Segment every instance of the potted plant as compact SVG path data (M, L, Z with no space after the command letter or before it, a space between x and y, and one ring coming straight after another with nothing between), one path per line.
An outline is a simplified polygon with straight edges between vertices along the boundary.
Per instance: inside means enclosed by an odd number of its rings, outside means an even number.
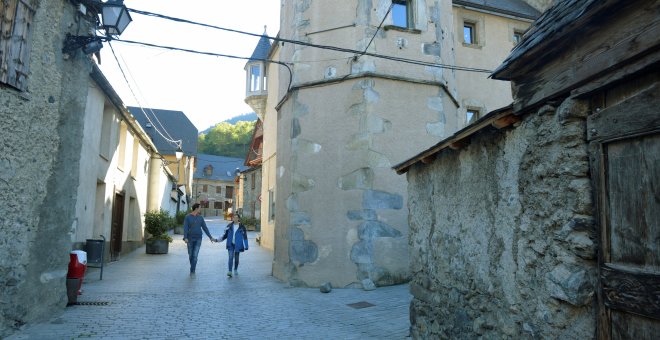
M245 225L247 230L250 231L260 231L260 220L256 218L252 217L243 217L242 219L241 217L241 222Z
M169 243L173 240L171 236L169 236L167 232L172 220L168 212L163 210L157 211L156 210L145 213L145 231L151 236L146 241L146 254L167 254L168 252Z
M175 219L174 234L183 234L183 226L185 217L187 213L188 212L180 211L176 213Z

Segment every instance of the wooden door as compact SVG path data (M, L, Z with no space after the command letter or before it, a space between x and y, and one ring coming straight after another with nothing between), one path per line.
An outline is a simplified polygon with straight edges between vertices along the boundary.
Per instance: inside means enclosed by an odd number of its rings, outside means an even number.
M659 87L657 82L644 89L633 91L617 91L621 100L610 100L612 105L608 107L607 99L601 100L603 109L589 117L587 125L591 166L600 238L599 258L598 339L660 339L660 104Z
M119 259L122 247L122 242L124 214L124 195L120 193L116 193L113 205L112 221L111 228L110 251L110 261L116 261Z

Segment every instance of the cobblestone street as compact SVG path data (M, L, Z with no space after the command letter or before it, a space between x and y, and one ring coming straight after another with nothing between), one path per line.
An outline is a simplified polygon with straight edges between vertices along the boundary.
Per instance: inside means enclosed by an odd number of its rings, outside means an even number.
M292 288L271 276L272 253L258 246L255 241L256 233L250 232L250 250L241 254L239 276L230 279L226 276L227 254L223 243L212 243L205 239L201 248L196 276L190 277L186 247L181 235L175 235L167 255L146 255L143 247L104 267L103 280L99 280L99 269L89 268L78 301L93 304L70 306L60 315L44 323L28 325L8 339L71 339L88 338L111 339L228 339L367 339L402 339L409 336L408 310L411 297L407 285L382 287L370 292L359 289L334 289L328 294L320 293L318 288ZM218 238L227 222L222 220L207 220L212 235ZM357 309L348 305L365 301Z

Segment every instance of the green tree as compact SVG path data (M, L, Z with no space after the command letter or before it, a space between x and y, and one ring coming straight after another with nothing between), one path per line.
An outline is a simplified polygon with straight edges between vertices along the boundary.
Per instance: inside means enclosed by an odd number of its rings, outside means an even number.
M205 134L201 134L198 138L198 152L201 153L221 156L241 158L245 157L248 149L255 123L256 122L239 121L234 125L224 122L218 124Z

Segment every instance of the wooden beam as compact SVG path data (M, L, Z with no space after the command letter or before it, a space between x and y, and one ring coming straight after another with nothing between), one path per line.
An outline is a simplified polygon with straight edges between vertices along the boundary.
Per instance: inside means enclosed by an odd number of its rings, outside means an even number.
M466 147L468 144L469 146L469 140L467 139L461 139L463 140L458 140L453 142L448 146L453 150L459 150Z
M655 319L660 321L660 304L657 298L660 293L660 275L640 271L632 272L618 268L611 264L605 264L601 269L601 276L604 301L609 308L633 313Z
M520 116L518 115L510 114L510 115L494 120L491 125L496 128L498 129L502 129L516 123L521 121L522 120Z
M428 156L421 159L421 162L424 164L428 164L432 163L435 159L435 153L434 155Z
M632 97L617 105L605 109L588 117L588 124L587 139L590 141L607 139L620 134L623 128L628 134L633 134L639 131L652 129L657 126L660 126L660 113L656 110L648 110L649 104L656 105L660 104L660 85L656 84L654 86Z
M642 2L637 5L622 2L626 4L618 11L608 12L595 20L579 34L595 38L580 40L580 44L574 42L563 49L563 54L555 56L547 61L534 72L530 72L518 79L514 79L514 89L516 100L515 111L533 106L572 90L581 86L608 73L612 73L627 65L636 63L639 59L656 52L660 49L658 38L660 34L660 18L656 15L660 8L660 2Z

